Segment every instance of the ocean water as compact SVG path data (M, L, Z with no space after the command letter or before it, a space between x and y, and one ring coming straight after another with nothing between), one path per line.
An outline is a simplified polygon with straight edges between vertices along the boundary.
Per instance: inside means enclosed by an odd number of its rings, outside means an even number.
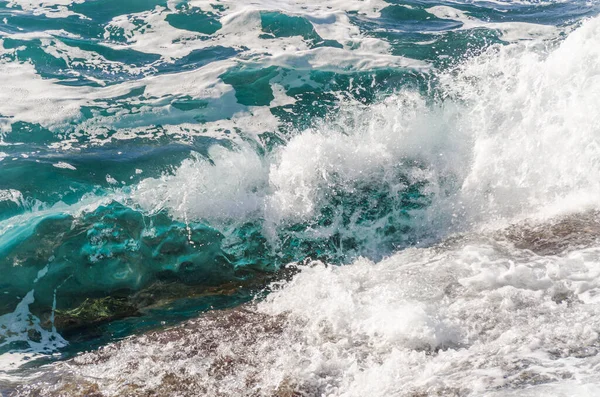
M595 1L265 0L0 0L0 395L13 396L462 396L598 396L600 389L600 3Z

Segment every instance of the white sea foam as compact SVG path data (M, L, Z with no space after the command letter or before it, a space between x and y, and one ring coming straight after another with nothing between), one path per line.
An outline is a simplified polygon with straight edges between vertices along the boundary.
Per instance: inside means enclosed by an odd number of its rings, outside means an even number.
M33 65L27 64L3 63L0 75L0 85L5 88L0 95L1 105L0 113L5 117L17 116L17 120L9 121L24 121L45 123L45 125L57 123L67 118L77 118L81 102L77 97L88 89L76 89L52 84L52 81L44 80L36 74ZM4 132L10 131L10 124L3 120L2 124Z
M57 34L62 32L44 32L50 36L41 38L41 46L45 52L59 59L64 60L68 68L83 66L88 69L95 69L104 73L114 75L120 73L126 73L130 75L135 75L140 74L152 67L138 68L118 62L107 60L96 52L83 50L77 47L67 45L60 40L50 34ZM99 80L101 85L105 84L103 80ZM16 38L14 34L11 38Z
M20 206L23 206L25 202L24 198L21 192L17 190L13 189L0 189L0 202L5 201L10 201Z
M527 46L517 45L492 47L484 54L466 62L455 72L442 77L446 92L464 102L470 111L461 120L461 128L470 131L473 137L473 161L469 175L463 180L462 198L468 207L485 215L504 218L520 214L546 213L549 217L563 211L583 210L591 207L596 208L600 195L600 185L597 178L600 153L598 134L600 116L595 107L600 94L600 18L587 21L554 50L547 54L537 52Z
M145 87L145 99L151 102L166 95L170 95L174 97L188 95L213 101L218 103L227 99L226 93L233 93L232 87L223 83L217 76L225 71L233 63L215 64L189 72L180 73L175 75L161 75L138 81L128 82L112 86L95 88L87 86L83 87L62 86L57 79L42 79L31 64L4 63L0 72L0 85L6 88L0 95L1 102L0 113L11 121L3 120L2 126L7 133L15 121L23 121L39 124L53 129L67 128L70 122L81 119L81 106L94 106L106 107L109 99L129 94L133 90ZM131 127L128 123L128 111L112 110L110 116L96 118L82 125L87 133L94 134L94 126L122 128ZM153 113L168 112L170 102L161 105L160 100L156 109L150 105L148 117ZM229 106L234 108L233 112L240 111L245 107L234 103ZM152 125L153 118L149 117L146 125ZM133 101L140 99L134 97Z
M465 30L483 27L489 29L497 30L501 33L500 38L505 41L511 42L526 39L552 38L560 31L557 27L548 25L520 22L508 22L496 23L483 21L472 16L468 13L452 7L446 6L435 6L427 9L428 12L437 17L443 19L449 19L459 21L463 24L459 29Z
M282 1L270 0L253 3L240 3L233 0L228 0L221 3L227 8L223 15L245 13L263 10L278 10L289 15L306 17L311 22L319 35L324 39L337 40L343 43L355 39L359 40L362 36L359 29L350 23L346 12L356 12L371 18L379 17L379 12L389 4L384 1L378 0L356 1L358 0L344 1L336 0L325 3L302 0L288 0ZM190 5L218 15L223 14L221 7L215 7L215 3L209 0L191 0Z
M428 190L435 198L427 218L443 229L450 225L465 227L505 222L525 216L552 216L577 209L595 208L600 197L600 185L596 178L600 153L597 132L600 121L595 107L600 90L598 77L600 61L600 20L594 18L586 23L550 52L525 44L492 47L483 54L465 62L457 69L439 76L444 99L430 105L419 93L404 91L368 107L355 104L342 105L338 116L294 137L266 160L271 165L249 168L262 176L250 179L256 183L250 200L254 209L264 211L262 218L273 224L294 220L306 221L334 189L348 188L357 183L393 182L403 166L414 181L428 181ZM195 167L204 175L210 175L212 165L206 161L191 160L173 177L164 177L164 196L180 197L187 188L200 194L211 186L196 176ZM177 217L183 214L210 219L210 212L192 200L183 208L178 200L178 205L169 207ZM248 148L242 156L238 150L219 152L218 163L228 156L256 164L255 157ZM227 185L241 201L247 186L232 183ZM234 218L239 214L234 211L229 217ZM219 218L227 214L218 210Z
M430 68L426 62L418 61L403 57L384 54L380 54L372 57L372 53L358 50L356 51L351 51L335 48L326 48L322 47L310 50L300 51L291 54L285 53L261 60L260 64L267 66L274 65L300 71L305 70L316 70L329 71L339 73L374 70L386 68L404 68L416 71L426 71Z
M259 308L269 314L290 314L306 336L291 344L290 353L280 354L275 368L284 368L309 386L333 395L408 395L417 391L451 395L452 390L478 396L497 388L513 389L529 384L554 382L566 378L578 379L581 383L596 382L595 367L599 361L592 352L598 335L597 277L599 256L596 248L559 257L540 257L492 243L478 243L440 254L427 250L408 250L377 264L362 261L340 268L318 266L305 270L282 290L269 296ZM584 302L573 307L553 302L558 293L574 292ZM570 356L578 349L590 349L590 356L580 355L578 359L556 360L555 354ZM552 386L546 385L533 395L541 395ZM435 354L426 353L430 349L441 349Z
M600 253L597 245L557 255L541 256L494 239L457 240L441 249L408 249L376 264L362 259L347 267L327 267L319 264L305 269L293 280L258 306L263 313L288 316L296 332L275 349L277 356L267 367L276 369L259 381L276 388L283 380L328 395L413 395L417 394L510 396L517 395L595 395L598 389L598 320ZM598 207L599 194L597 135L600 124L595 106L598 101L600 18L587 21L550 54L539 53L527 46L494 47L445 76L446 93L466 107L453 118L455 127L471 138L466 163L459 151L456 161L446 163L457 177L459 190L450 196L455 209L465 205L464 217L484 224L494 217L510 222L521 216L555 217L559 213ZM455 165L468 166L466 173L456 173Z
M175 28L166 21L167 16L175 12L174 4L138 13L116 16L106 26L106 41L99 43L116 49L131 49L163 56L159 62L171 62L194 51L222 46L235 49L240 53L229 60L218 61L192 71L144 78L139 77L153 72L156 62L140 67L109 60L99 54L62 41L62 37L77 38L74 34L63 31L0 33L7 38L30 41L40 41L39 47L48 54L64 61L68 67L80 66L85 70L73 73L76 78L84 77L102 87L68 86L58 79L42 78L31 64L3 61L0 72L0 84L5 88L0 95L0 129L8 134L13 123L21 121L38 124L60 133L63 141L53 144L53 148L68 148L84 136L92 143L101 144L111 140L153 135L147 129L159 123L162 132L182 137L197 134L223 138L224 134L241 129L250 136L278 130L279 121L264 108L247 107L238 103L233 88L221 80L220 76L233 68L295 67L305 71L316 70L343 72L363 71L392 67L427 69L425 63L389 54L389 44L384 41L364 36L345 14L351 10L373 18L386 4L378 0L353 1L334 11L326 6L295 1L241 5L237 2L228 2L222 7L213 8L208 2L193 2L190 6L213 12L224 27L212 36ZM344 49L311 48L301 36L264 39L259 12L266 9L278 10L292 15L306 17L322 37L340 41ZM67 0L16 0L10 3L13 12L52 13L73 3ZM209 106L196 112L184 112L172 107L171 102L180 97L206 101ZM270 106L280 106L294 99L284 97L281 87L294 84L279 75L270 83L279 88L278 97ZM96 74L88 73L85 69L105 74L134 76L135 80L104 87L111 81ZM113 32L121 29L127 40L126 44L118 44L110 39ZM1 50L12 57L26 48L22 47ZM83 120L82 107L92 108L92 119ZM129 92L144 89L143 94L128 97ZM107 138L107 130L118 130ZM115 105L113 98L123 97ZM235 132L227 137L237 139ZM74 121L79 128L72 130ZM130 105L136 108L132 111L127 109Z
M35 15L43 15L49 18L64 18L75 15L81 18L85 18L85 16L74 12L68 9L68 6L74 3L81 3L85 0L9 0L7 4L7 8L19 8L24 11L33 13Z
M251 348L240 350L233 330L215 351L242 354L249 366L233 363L231 373L215 383L203 368L210 367L211 357L174 359L169 348L160 352L171 367L202 377L209 390L232 394L245 394L237 380L245 379L266 394L287 387L310 394L338 396L437 395L543 396L548 395L590 396L597 393L599 356L600 251L595 243L561 252L540 255L500 238L471 235L439 247L404 250L376 264L363 258L349 266L335 267L314 263L258 305L258 312L286 320L283 334L258 340ZM271 165L252 168L251 175L263 174L256 183L222 193L243 203L252 191L254 211L264 207L274 223L310 218L333 186L344 186L344 181L375 181L404 161L417 158L425 167L419 177L428 180L437 196L428 215L469 228L483 226L494 229L527 216L548 219L577 210L596 209L600 198L597 139L600 62L600 19L588 20L557 47L548 51L524 43L493 47L440 78L445 99L431 106L416 93L404 92L364 109L351 106L336 119L294 137L269 160ZM97 365L89 360L80 373L90 378L105 377L108 392L118 394L120 373L141 350L154 348L141 340L114 349L108 363ZM165 192L180 185L199 187L196 168L219 170L229 157L250 165L256 160L243 149L231 152L220 150L215 167L203 160L189 163L166 182ZM122 376L129 382L143 381L150 388L160 385L162 373L148 383L147 376L159 367L147 360L139 368ZM208 215L200 205L181 204L170 208L176 213ZM576 227L571 233L593 233ZM258 198L255 188L267 187ZM538 241L545 237L542 224Z
M263 38L260 13L265 10L282 12L287 15L304 17L312 24L316 32L324 39L338 41L345 49L358 48L366 55L376 59L379 55L386 55L389 59L389 44L385 41L366 36L360 32L359 28L350 22L347 11L354 11L374 18L386 4L379 0L371 0L367 2L353 2L335 3L341 8L335 8L332 3L324 6L317 3L298 1L247 3L228 1L220 3L218 7L213 7L213 2L201 0L189 2L190 6L217 15L222 26L213 36L176 28L167 23L166 17L174 11L161 6L149 11L115 17L105 28L105 38L109 38L114 30L123 31L128 43L124 44L106 43L113 48L132 48L142 52L159 54L168 59L180 58L195 50L218 46L233 48L243 51L245 60L250 57L261 59L266 55L279 56L295 51L309 51L309 44L299 36L272 38Z
M76 170L76 167L68 163L64 162L59 162L52 165L56 168L64 169L75 170Z
M341 396L487 395L498 396L528 395L533 396L560 395L585 396L597 389L600 318L599 299L600 249L594 247L548 256L539 256L527 249L517 249L512 243L482 236L470 236L446 246L405 250L379 263L361 259L348 266L332 267L317 262L304 267L300 273L245 314L223 313L197 325L164 331L163 336L141 336L77 358L73 364L62 368L97 385L108 397L133 389L135 395L174 387L181 394L271 395L287 391L312 395Z
M69 87L54 79L40 79L32 66L8 63L1 65L0 82L10 97L2 98L0 110L3 116L1 127L4 132L10 131L10 125L18 120L36 123L53 129L68 128L69 123L81 118L80 107L105 108L109 99L125 95L132 90L147 86L144 96L122 100L120 104L147 104L140 109L146 114L147 126L155 122L174 134L197 133L216 136L221 126L208 124L202 128L189 128L194 121L191 115L170 108L165 97L160 100L153 95L175 97L188 95L198 99L211 99L211 105L203 113L210 114L202 120L230 120L236 113L245 112L246 116L254 112L236 103L232 88L220 81L219 76L239 64L257 67L277 66L300 69L342 72L365 71L381 68L397 67L423 70L429 68L426 63L390 54L390 45L386 41L365 35L349 18L348 12L374 19L387 4L381 0L317 3L307 1L287 0L283 2L241 3L229 0L216 7L209 1L192 1L189 6L213 13L223 26L212 36L175 28L165 20L174 11L175 3L139 13L117 16L106 25L106 41L99 44L118 49L129 49L162 55L162 62L169 62L198 50L220 46L236 49L241 52L230 61L210 63L209 67L154 80L142 79L105 88ZM40 47L48 54L64 60L68 65L77 65L111 74L119 73L134 76L152 72L153 64L137 67L107 59L96 53L63 43L59 38L76 36L63 31L2 33L3 36L23 40L41 40ZM265 10L277 11L307 19L322 38L339 42L344 48L311 48L301 36L272 38L262 38L260 13ZM139 132L139 114L132 116L127 110L110 108L109 115L97 115L83 124L78 132L74 132L62 143L66 148L83 130L96 143L102 143L107 127L120 130L113 138L136 136ZM493 24L482 22L454 8L438 6L428 10L437 17L461 20L464 28L480 26L503 31L505 39L557 35L556 29L548 26L509 23ZM26 12L45 13L53 7L66 7L72 4L72 0L15 0L8 3L13 9L20 8ZM109 39L114 29L122 29L128 42L120 45ZM103 85L108 82L97 76L80 72L90 81ZM232 111L228 114L218 113L222 107ZM176 91L164 92L172 86L179 87Z
M148 210L168 209L174 217L185 220L198 219L215 224L245 222L249 220L262 220L264 227L263 233L275 241L278 230L292 224L312 222L319 216L321 210L335 199L336 195L356 195L365 186L376 186L389 194L389 200L400 200L401 193L414 183L425 183L421 194L439 196L448 173L467 169L469 158L469 137L448 128L451 116L458 114L459 108L452 104L443 108L429 108L419 93L405 92L368 107L358 104L348 104L335 119L295 136L282 147L266 157L259 155L253 147L242 143L232 150L214 146L209 155L210 160L198 157L187 160L172 174L168 173L159 178L149 178L141 182L132 193L133 200ZM382 228L386 226L388 216L399 216L394 211L369 222L359 222L360 210L356 210L350 225L342 226L340 217L331 225L313 228L306 232L317 238L327 238L337 233L350 238L357 238L366 244L365 251L377 256L382 249ZM414 225L420 230L429 229L429 225ZM446 114L448 119L439 118L440 114Z
M169 133L184 135L200 134L211 136L223 137L222 131L243 127L246 133L255 135L267 131L276 131L279 123L267 109L247 107L237 103L233 87L223 82L220 76L241 63L234 60L226 60L212 63L189 72L149 77L105 87L74 87L63 85L56 79L42 79L31 64L3 63L0 75L0 85L6 88L1 96L0 112L4 117L0 122L0 128L5 132L11 131L11 124L17 121L36 123L53 130L69 130L70 123L82 119L81 107L108 108L108 112L97 114L91 119L80 122L80 128L68 134L59 146L68 147L79 136L84 134L94 143L102 143L106 130L110 128L120 131L110 139L134 137L144 132L143 128L159 124ZM418 70L427 70L427 64L402 57L383 54L372 56L369 52L319 48L310 50L303 47L303 51L287 56L283 51L276 56L263 56L260 61L244 62L247 67L266 67L270 66L295 67L301 70L318 70L343 72L375 70L379 68L396 67ZM103 57L65 45L50 36L42 39L44 50L51 55L64 59L67 63L84 62L86 66L114 72L123 71L134 74L143 73L141 69L106 61ZM175 98L186 96L207 101L207 108L193 114L175 109L170 105ZM140 108L145 115L143 125L140 125L139 111L134 112L121 108L107 105L111 98L126 96L134 90L144 88L142 95L120 100L120 104L146 105ZM198 126L195 117L201 117L205 122L202 126ZM285 83L281 78L274 78L273 84ZM270 106L280 106L281 102L274 102ZM105 85L104 81L98 79L99 85ZM91 81L98 80L90 76ZM186 46L186 51L192 47Z
M264 162L254 151L246 150L232 152L219 146L213 146L210 150L210 161L199 157L185 160L174 176L166 175L159 179L149 178L141 182L131 197L143 207L151 211L170 208L177 217L184 219L208 219L214 222L226 222L235 219L249 219L252 215L261 210L266 181L266 167Z

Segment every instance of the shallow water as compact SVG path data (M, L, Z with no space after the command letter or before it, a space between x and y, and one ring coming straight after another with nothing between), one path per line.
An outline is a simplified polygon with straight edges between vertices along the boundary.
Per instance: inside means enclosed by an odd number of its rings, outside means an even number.
M108 369L94 361L73 369L73 379L100 379L93 387L107 396L160 390L164 377L198 378L196 394L281 394L291 390L310 395L508 395L512 393L593 395L598 326L595 321L597 249L595 213L600 197L600 111L600 5L590 1L267 1L153 1L15 0L0 2L0 234L0 390L4 393L35 378L57 383L41 365L223 308L247 307L250 312L225 330L215 327L216 361L245 346L241 335L264 321L281 324L261 339L269 351L258 345L239 353L265 373L259 376L238 368L228 375L204 370L204 358L161 356L185 372L173 375L149 364L130 371L121 367L160 345L134 339L112 346L107 365L127 378L102 378ZM243 309L231 309L192 321L211 321ZM145 344L140 354L132 352L137 343Z

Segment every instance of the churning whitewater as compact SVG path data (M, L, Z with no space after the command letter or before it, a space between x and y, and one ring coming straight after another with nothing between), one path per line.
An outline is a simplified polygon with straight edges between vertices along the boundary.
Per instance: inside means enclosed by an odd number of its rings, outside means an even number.
M600 396L600 6L594 1L532 1L294 0L245 2L224 0L9 0L0 4L0 396Z

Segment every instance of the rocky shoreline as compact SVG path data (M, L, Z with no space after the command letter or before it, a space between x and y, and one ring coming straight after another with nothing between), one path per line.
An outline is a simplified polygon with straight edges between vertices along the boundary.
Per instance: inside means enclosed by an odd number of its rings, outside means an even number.
M329 319L320 318L316 306L314 316L298 313L285 307L275 310L268 306L281 298L243 305L233 309L212 311L178 325L132 337L42 369L39 376L29 384L17 386L9 396L219 396L234 395L287 397L320 395L339 392L349 376L333 366L336 361L351 358L354 365L368 372L370 365L385 365L396 348L402 351L406 360L425 366L448 359L467 377L494 370L504 372L503 381L488 380L486 391L518 390L572 380L579 375L566 368L545 368L558 358L596 362L600 347L600 324L594 314L598 309L579 296L585 290L567 281L528 280L527 268L533 271L542 263L560 261L575 252L596 246L600 238L600 218L598 213L587 213L544 223L524 222L488 236L483 234L458 236L429 249L410 253L401 252L379 264L362 263L326 270L324 274L354 271L352 267L371 267L365 272L393 270L399 281L427 279L428 290L417 291L418 302L432 302L445 307L442 317L455 316L450 323L465 334L456 338L437 337L431 340L404 335L400 343L350 328L345 332ZM478 276L457 268L464 249L473 245L494 247L495 262L509 256L509 261L523 263L522 275L513 280L504 276L505 287L480 287ZM537 335L540 354L550 358L517 357L509 352L515 346L484 359L482 349L502 349L504 333L528 330L529 322L537 322L536 332L554 324L556 334ZM412 381L398 391L397 396L469 396L476 392L457 383L458 372L450 371L444 380L432 383ZM295 287L314 268L308 267L296 277L291 269L285 278L293 280L287 285L273 284L275 296ZM426 257L429 264L404 265L395 263L415 256ZM360 294L378 285L359 287L351 299L360 299ZM484 298L490 307L469 306ZM524 335L512 343L517 346L530 336ZM497 302L498 291L503 291L503 298ZM505 307L509 297L514 307ZM580 333L566 339L569 332ZM313 264L315 270L322 264Z

